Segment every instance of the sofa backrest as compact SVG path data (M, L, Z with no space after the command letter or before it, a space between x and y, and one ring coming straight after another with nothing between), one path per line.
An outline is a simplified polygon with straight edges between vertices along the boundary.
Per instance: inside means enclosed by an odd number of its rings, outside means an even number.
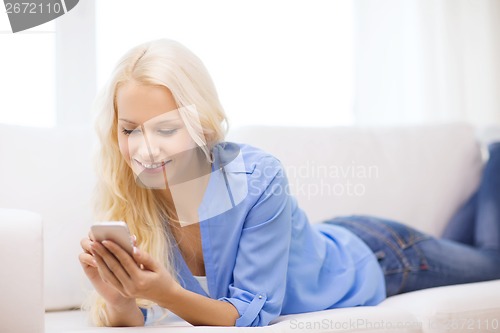
M460 205L468 198L478 185L483 164L480 146L477 142L474 129L468 124L457 124L384 127L332 127L328 128L248 127L237 129L230 133L227 140L252 144L273 154L280 159L287 172L291 192L296 194L300 205L308 215L312 224L335 216L365 214L396 220L437 236L441 234L447 222Z
M250 127L233 130L227 139L255 145L276 155L285 166L290 182L292 192L297 194L299 203L314 223L334 216L350 214L367 214L395 219L436 235L440 234L446 222L457 208L477 187L482 167L480 152L472 127L462 124L387 128L367 128L347 127L313 128ZM91 207L91 195L95 181L92 160L95 137L91 128L45 129L0 125L0 152L4 162L0 164L0 207L14 208L34 211L42 216L44 232L45 307L50 310L63 309L80 306L89 284L78 262L78 255L81 251L79 242L87 233L92 222Z

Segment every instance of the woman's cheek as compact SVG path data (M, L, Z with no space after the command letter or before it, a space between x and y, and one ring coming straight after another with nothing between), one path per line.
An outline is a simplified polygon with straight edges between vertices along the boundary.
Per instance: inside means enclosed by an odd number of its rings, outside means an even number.
M130 153L129 149L128 140L126 137L120 136L118 139L118 143L120 152L126 163L130 165Z
M188 130L185 130L180 133L180 135L176 136L174 140L170 145L173 149L172 154L185 154L191 152L196 148L199 146L196 143L191 137L187 131Z

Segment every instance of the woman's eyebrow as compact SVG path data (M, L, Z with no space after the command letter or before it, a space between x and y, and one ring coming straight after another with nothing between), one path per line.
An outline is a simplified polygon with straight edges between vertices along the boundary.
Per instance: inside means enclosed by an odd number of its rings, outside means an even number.
M181 119L179 118L175 118L173 119L169 119L160 121L155 125L159 125L165 123L178 121ZM134 125L138 125L138 124L129 120L122 118L118 119L121 121L123 121Z
M131 124L138 125L136 123L126 119L121 118L118 120L123 121Z
M155 124L158 125L171 122L175 122L180 120L180 118L175 118L173 119L169 119L160 121L157 123Z

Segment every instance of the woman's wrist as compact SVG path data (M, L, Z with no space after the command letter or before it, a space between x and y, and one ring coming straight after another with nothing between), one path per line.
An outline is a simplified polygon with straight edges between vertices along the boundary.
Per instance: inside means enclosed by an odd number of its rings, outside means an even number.
M126 301L119 303L106 303L105 309L107 316L108 321L107 326L144 326L144 317L141 311L137 305L135 299L131 298L132 299L126 299Z
M156 300L154 300L155 303L164 308L169 309L172 303L173 304L185 290L180 284L176 283L171 286L164 292L163 293L159 293L159 298Z
M119 312L127 311L136 306L136 300L133 298L123 298L122 300L114 302L110 302L106 301L106 308L109 308Z

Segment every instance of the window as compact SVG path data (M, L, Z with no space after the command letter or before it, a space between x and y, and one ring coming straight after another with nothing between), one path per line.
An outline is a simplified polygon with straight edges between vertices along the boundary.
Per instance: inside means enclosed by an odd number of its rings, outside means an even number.
M1 96L0 101L0 123L42 127L54 127L56 122L55 97L55 25L54 21L35 27L24 32L12 33L7 14L4 10L0 10L0 70L1 74L0 85Z
M96 1L96 13L98 86L102 87L120 56L136 44L159 38L169 38L181 42L201 58L211 74L232 127L243 125L273 125L324 126L352 124L353 67L352 2L327 0L305 1L282 0L241 2L228 0L186 0L182 1L152 0L135 1L127 0Z

